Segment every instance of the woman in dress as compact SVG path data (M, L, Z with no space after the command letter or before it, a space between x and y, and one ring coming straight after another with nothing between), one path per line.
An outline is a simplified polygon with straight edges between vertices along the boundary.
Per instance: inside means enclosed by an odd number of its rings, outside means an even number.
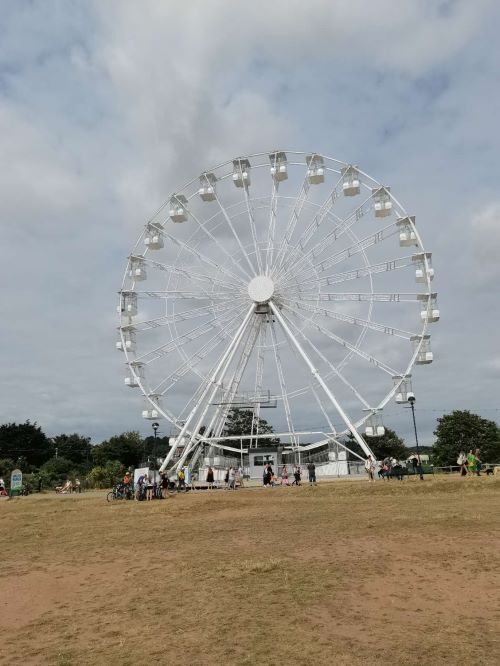
M468 471L469 475L473 475L476 471L476 457L472 449L471 448L467 456L467 463Z
M162 497L164 499L168 498L168 493L169 481L167 475L163 472L162 471L160 481Z
M208 490L213 489L214 479L214 473L213 469L209 466L207 472L206 481L208 486Z

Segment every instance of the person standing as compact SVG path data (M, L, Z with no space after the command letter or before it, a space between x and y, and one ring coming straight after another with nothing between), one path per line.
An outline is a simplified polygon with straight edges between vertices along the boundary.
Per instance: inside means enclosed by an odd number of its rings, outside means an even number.
M365 469L367 473L369 481L370 482L374 481L374 471L375 467L373 458L370 455L365 461Z
M284 465L283 465L281 477L281 485L285 485L288 486L289 484L288 477L288 473L286 464Z
M236 475L236 471L234 467L230 467L228 474L228 488L231 490L235 490Z
M310 486L315 485L317 486L315 469L316 469L315 465L312 461L307 465L309 481Z
M161 472L160 475L160 483L162 498L164 499L168 498L168 494L169 480L167 475L165 472Z
M473 475L475 473L476 469L476 457L472 449L471 448L467 456L467 463L468 471L469 475Z
M184 468L181 468L178 473L178 492L183 491L181 490L186 490L185 479L185 473Z
M244 487L244 472L242 467L239 467L237 471L237 481L241 489L242 488Z
M482 468L481 453L479 448L476 448L474 453L476 460L476 475L479 476Z
M207 484L209 490L213 489L214 481L214 472L211 466L209 466L207 472L206 480Z
M149 501L153 499L153 486L154 486L152 478L150 475L147 475L145 479L146 491L146 500Z

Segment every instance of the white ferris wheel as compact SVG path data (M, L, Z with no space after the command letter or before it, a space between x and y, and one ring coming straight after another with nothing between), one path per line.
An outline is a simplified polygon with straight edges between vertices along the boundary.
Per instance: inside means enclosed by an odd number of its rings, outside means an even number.
M404 402L412 395L411 376L413 366L429 364L433 359L428 326L439 319L430 252L426 252L414 221L388 188L353 165L315 153L274 151L236 158L207 170L175 192L147 222L128 260L119 297L119 339L116 347L124 352L127 366L126 386L139 389L144 399L144 419L165 418L177 432L176 440L161 468L178 468L198 455L203 446L233 450L223 431L229 412L236 407L252 411L251 429L246 438L250 447L264 444L269 435L258 431L264 409L272 407L273 436L293 449L320 447L351 432L367 457L372 452L365 438L383 435L382 411L389 401Z

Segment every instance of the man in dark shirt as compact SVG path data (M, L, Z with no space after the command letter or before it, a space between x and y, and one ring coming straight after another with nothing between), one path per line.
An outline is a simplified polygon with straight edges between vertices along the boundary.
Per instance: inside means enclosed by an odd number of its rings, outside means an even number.
M315 466L313 462L310 462L307 466L309 478L309 482L312 487L313 484L317 486L315 470Z

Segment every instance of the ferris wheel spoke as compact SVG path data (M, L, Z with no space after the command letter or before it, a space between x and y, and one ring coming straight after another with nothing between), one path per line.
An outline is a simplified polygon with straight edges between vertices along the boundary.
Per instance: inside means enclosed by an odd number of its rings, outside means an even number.
M194 247L173 236L164 230L162 230L162 235L174 244L188 252L202 262L214 268L240 284L246 284L242 277L234 273L224 266L218 263Z
M146 365L159 358L169 354L180 347L197 339L209 332L221 326L220 318L215 317L191 330L150 351L144 353L136 357L135 361L146 364ZM239 306L233 306L232 311L237 310Z
M391 326L330 310L311 305L290 299L284 299L298 309L315 314L321 315L335 320L347 323L363 328L368 328L375 331L409 340L417 334L410 332Z
M185 361L180 365L168 376L161 381L152 391L154 393L164 395L173 388L178 381L185 376L188 372L193 370L195 364L201 362L221 344L235 329L241 316L241 312L235 316L231 317L221 317L219 321L224 328L211 338L198 350L185 358Z
M234 226L228 213L216 193L215 198L219 206L223 216L227 223L233 235L236 240L242 254L244 258L250 269L251 274L255 277L256 273L255 268L251 261L249 256L245 249L239 236L236 231ZM256 252L258 248L255 243ZM251 277L247 274L246 272L247 277ZM246 187L243 188L246 190ZM257 254L258 257L258 251Z
M363 252L370 247L382 242L398 233L397 227L392 224L362 239L356 241L346 248L334 254L329 258L321 260L314 264L306 270L306 277L319 271L323 272L344 261L358 254ZM296 271L297 264L292 268ZM288 281L283 284L287 287Z
M194 213L189 212L190 217L197 223L199 227L205 234L209 238L214 242L217 247L234 266L248 278L250 278L255 275L255 271L241 243L241 241L235 232L232 224L226 210L219 202L222 214L228 223L236 237L239 247L250 266L251 274L248 273L236 260L233 254L228 251L211 232L207 229L205 224L202 224Z
M411 255L408 256L364 266L360 268L348 271L335 273L327 276L318 275L312 278L299 281L301 287L309 284L313 284L323 286L329 286L352 280L364 278L374 274L398 270L412 266L413 264Z
M320 409L326 421L330 428L331 433L335 436L337 433L336 429L319 397L319 396L312 382L311 381L310 386L311 390Z
M337 302L339 301L346 302L410 302L417 301L419 294L415 293L401 293L397 292L393 293L345 292L330 292L310 293L297 291L299 299L305 301L322 301Z
M235 287L234 282L228 282L207 274L202 274L194 272L190 270L180 268L177 266L156 261L145 257L141 258L146 264L163 271L181 276L193 281L208 282L214 287L216 287L234 291Z
M135 291L139 298L144 297L159 299L167 299L168 301L187 300L213 300L234 302L235 298L233 295L226 292L213 292L201 293L193 291L171 290L163 290L159 291ZM242 299L241 295L238 300Z
M272 262L274 241L276 227L277 205L278 184L274 178L272 180L272 191L270 207L270 212L268 230L266 253L265 274L268 276Z
M371 209L371 197L368 197L355 211L345 218L341 219L336 217L337 223L334 227L328 234L312 247L305 252L306 245L299 242L296 246L297 252L301 254L297 261L297 267L308 261L313 261L322 255L348 231L357 222Z
M293 424L287 389L280 356L278 349L278 343L274 323L271 318L270 322L271 340L272 338L274 356L278 378L284 406L286 419L289 433L291 434L292 442L295 446L296 442L295 430Z
M371 407L367 401L360 393L346 378L337 367L335 367L305 333L289 318L283 315L284 319L307 344L315 353L330 369L338 378L356 397L366 408Z
M292 211L288 219L287 225L277 252L275 262L275 269L277 272L280 268L283 260L284 254L290 248L291 240L307 197L311 186L306 173L299 194L296 198Z
M245 200L248 217L251 231L252 238L255 250L255 254L257 262L259 274L262 274L263 272L262 258L258 243L258 238L255 220L251 206L247 184L245 183L243 188L245 196Z
M186 310L173 314L163 316L147 320L136 322L132 325L127 324L121 328L130 328L130 326L137 331L144 331L170 325L178 322L205 316L211 313L222 313L226 311L228 307L228 304L224 303L223 304L203 306L198 308L194 308Z
M292 263L298 256L299 248L305 247L319 228L336 203L340 193L340 187L342 183L342 178L340 178L326 199L320 207L313 219L300 236L295 244L291 246L291 236L288 242L286 250L283 253L279 265L280 271L276 277L277 279L283 275L283 262Z
M325 328L316 322L307 317L298 310L288 305L283 304L283 307L287 310L293 313L318 331L341 346L353 352L360 357L384 371L392 377L402 373L398 372L382 361L362 350L348 341Z

